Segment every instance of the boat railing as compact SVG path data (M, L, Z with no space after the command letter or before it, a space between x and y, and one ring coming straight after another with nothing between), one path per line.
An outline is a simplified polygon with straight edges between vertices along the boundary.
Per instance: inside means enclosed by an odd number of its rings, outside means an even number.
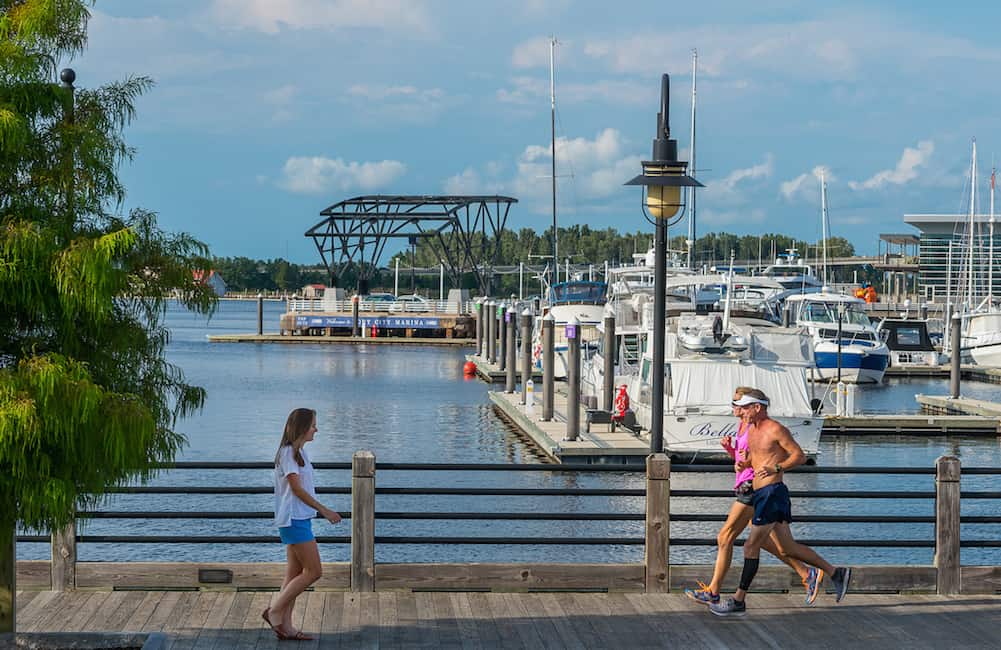
M318 588L366 591L393 589L542 589L668 591L705 576L712 566L690 565L682 548L716 546L715 527L726 519L731 466L673 464L663 453L648 456L645 465L557 464L377 463L373 453L361 450L349 463L315 463L321 494L350 497L351 509L342 513L347 534L317 537L321 544L350 545L350 562L327 563ZM1001 467L962 467L957 457L940 457L932 467L797 467L785 479L798 506L797 524L808 524L808 534L800 541L813 547L867 549L926 549L927 562L911 565L866 563L854 569L852 589L860 591L930 591L940 593L994 593L1001 581L1001 566L987 561L989 549L1001 549L1001 535L984 528L1001 525L1001 491L994 490ZM272 485L237 485L219 474L235 470L274 471L272 462L180 462L165 468L173 472L208 471L174 485L131 485L110 489L108 495L149 495L157 504L124 510L87 509L78 513L74 523L50 535L16 535L17 544L51 544L51 560L18 561L18 589L227 589L278 588L285 572L283 563L79 561L80 545L145 545L177 548L177 556L189 558L192 546L275 544L280 542L274 534L186 534L192 520L257 522L269 529L272 511L195 510L181 506L184 494L231 503L245 495L271 495ZM462 548L483 546L563 547L569 550L565 562L462 563ZM627 547L643 547L642 556L631 562L573 563L572 547L605 546L625 555ZM892 489L834 489L817 475L893 477ZM459 557L459 562L411 563L402 549L416 546L451 547ZM788 590L798 585L798 578L782 566L763 567L758 588ZM99 520L123 521L121 533L98 534L85 530ZM614 475L610 486L581 487L582 479L600 474ZM505 508L469 509L472 497L505 504ZM481 522L503 522L500 534L481 534ZM410 534L411 528L429 520L435 522L432 534ZM501 487L484 487L488 474L502 475ZM525 474L543 474L546 478L525 487ZM873 503L873 512L859 514L861 502ZM413 503L411 508L378 506L387 503ZM378 531L395 525L402 535ZM428 507L428 498L438 498L440 506ZM335 482L328 471L344 473ZM404 529L390 522L411 522ZM151 528L170 532L149 535Z
M474 303L470 301L457 302L441 301L398 301L360 300L358 304L359 312L372 313L474 313ZM289 312L311 312L315 313L330 312L352 312L352 300L324 300L323 298L307 299L289 299L287 308Z

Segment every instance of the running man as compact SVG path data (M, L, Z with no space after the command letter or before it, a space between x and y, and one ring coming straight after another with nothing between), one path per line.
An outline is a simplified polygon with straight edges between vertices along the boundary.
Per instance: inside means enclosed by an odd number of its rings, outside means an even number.
M768 417L769 400L761 390L752 389L734 404L742 421L748 425L748 447L747 460L738 463L738 467L754 467L752 504L754 508L751 531L743 547L744 562L739 587L732 598L709 606L712 613L721 616L744 616L746 612L745 598L758 569L760 549L774 530L777 547L783 553L822 570L830 575L837 602L841 601L847 592L852 570L846 567L834 567L810 548L794 541L789 525L792 520L789 492L783 481L784 472L805 462L805 455L786 427Z
M752 504L754 469L748 466L737 468L736 463L745 459L749 425L741 421L735 438L727 436L722 439L722 447L735 462L736 479L734 489L735 499L730 508L726 521L717 535L718 550L712 578L708 585L700 581L695 589L685 589L685 594L694 601L704 604L720 603L719 591L732 561L734 543L738 537L751 522L754 511ZM797 560L781 554L774 540L777 534L773 531L763 542L762 548L792 568L800 577L806 590L805 603L810 606L815 602L824 573L815 567L808 567ZM739 417L738 410L745 394L753 389L741 386L735 389L733 400L734 415Z

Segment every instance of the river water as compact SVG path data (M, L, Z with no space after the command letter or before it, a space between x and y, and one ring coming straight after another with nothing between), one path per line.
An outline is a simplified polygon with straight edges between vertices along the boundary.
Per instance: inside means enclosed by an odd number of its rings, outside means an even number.
M205 335L256 331L256 301L223 301L209 322L173 306L166 317L173 337L167 353L193 383L208 389L204 411L178 424L189 443L178 460L231 461L272 461L288 411L301 405L318 411L318 433L308 449L314 462L349 462L354 450L372 450L380 462L540 463L530 446L495 414L488 399L489 385L462 377L465 349L410 346L209 343ZM1001 466L1001 439L993 437L824 436L818 462L826 466L933 466L938 455L957 455L965 466ZM403 545L379 544L376 553L379 562L423 562L440 561L641 562L642 546ZM643 522L378 520L376 535L432 536L643 537ZM376 511L616 512L643 513L641 497L494 497L378 495ZM643 475L626 472L565 474L544 472L378 472L379 487L555 487L642 488ZM279 544L83 544L79 548L80 560L155 561L282 561L285 553ZM80 535L275 535L270 519L84 520ZM124 495L108 499L101 510L174 511L270 511L273 497L266 495ZM934 476L792 475L787 480L793 490L934 490ZM918 412L914 393L946 394L948 382L936 379L894 379L880 386L860 388L858 402L865 412ZM801 539L933 539L933 524L798 524L792 530ZM932 500L815 499L794 501L793 513L814 514L933 515ZM271 486L271 471L176 470L159 475L153 485L218 486ZM826 547L818 549L834 563L930 564L932 549L865 549ZM676 498L671 505L674 512L724 514L731 501L723 498ZM730 488L733 482L726 474L674 474L671 488ZM718 523L672 522L672 538L714 538ZM673 546L672 563L710 563L714 548ZM963 549L964 564L1001 563L999 549ZM963 394L1001 402L1001 386L967 382ZM963 525L963 539L998 539L1001 525ZM350 486L350 471L317 471L318 486ZM963 505L963 515L996 514L997 501L967 501ZM23 543L18 546L19 559L46 559L48 545ZM321 545L324 561L344 561L350 558L347 544ZM285 303L265 302L265 330L275 331ZM998 490L992 477L964 477L963 490ZM335 527L319 520L313 527L317 535L349 535L348 520ZM339 511L351 509L348 495L323 495L320 499Z

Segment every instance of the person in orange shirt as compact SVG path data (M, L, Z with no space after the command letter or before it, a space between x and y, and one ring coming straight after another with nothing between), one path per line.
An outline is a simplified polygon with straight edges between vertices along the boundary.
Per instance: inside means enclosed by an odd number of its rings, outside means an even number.
M877 294L874 288L871 285L866 288L864 298L867 304L872 304L877 302Z

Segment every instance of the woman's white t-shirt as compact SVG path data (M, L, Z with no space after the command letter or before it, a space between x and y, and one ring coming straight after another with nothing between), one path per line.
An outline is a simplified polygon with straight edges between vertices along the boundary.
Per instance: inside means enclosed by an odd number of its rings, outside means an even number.
M300 500L293 492L287 477L290 474L298 474L301 485L306 492L315 498L315 492L313 470L311 463L305 449L301 449L301 455L305 465L300 467L295 459L294 448L290 445L285 445L279 451L274 472L275 504L275 526L280 527L291 526L291 519L312 519L317 515L317 511Z

